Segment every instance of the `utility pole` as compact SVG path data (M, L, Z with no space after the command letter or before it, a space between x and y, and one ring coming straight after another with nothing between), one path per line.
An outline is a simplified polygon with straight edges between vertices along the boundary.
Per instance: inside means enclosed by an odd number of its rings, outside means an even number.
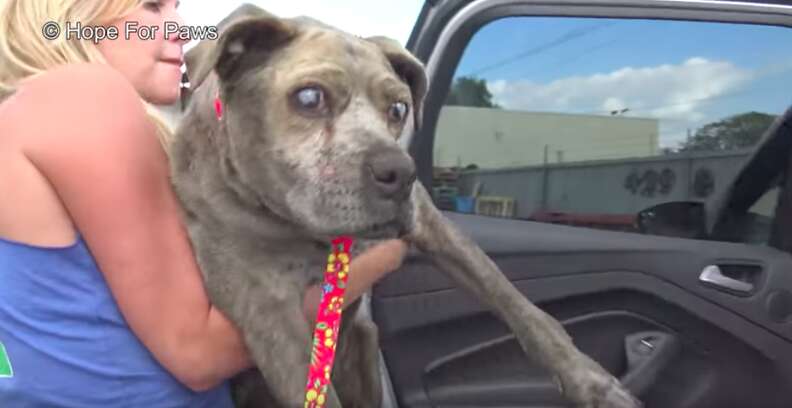
M546 211L548 207L549 177L549 170L548 166L549 158L549 145L545 144L544 148L543 171L542 195L541 208L544 211Z

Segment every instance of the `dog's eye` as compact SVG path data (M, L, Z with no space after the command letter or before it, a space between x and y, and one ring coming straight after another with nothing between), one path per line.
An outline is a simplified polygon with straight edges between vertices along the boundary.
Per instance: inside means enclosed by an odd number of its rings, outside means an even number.
M323 90L318 87L312 86L298 90L294 95L294 101L297 107L304 110L315 111L323 110L325 105L325 96Z
M388 114L391 121L400 123L400 122L404 121L409 111L408 105L403 102L396 102L390 106Z

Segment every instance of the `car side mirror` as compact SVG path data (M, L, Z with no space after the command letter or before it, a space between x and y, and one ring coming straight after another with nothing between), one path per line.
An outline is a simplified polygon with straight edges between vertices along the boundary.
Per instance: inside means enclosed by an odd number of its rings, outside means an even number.
M639 212L636 220L638 229L641 233L655 235L683 238L697 239L706 237L706 211L704 203L687 201L664 203L650 207Z

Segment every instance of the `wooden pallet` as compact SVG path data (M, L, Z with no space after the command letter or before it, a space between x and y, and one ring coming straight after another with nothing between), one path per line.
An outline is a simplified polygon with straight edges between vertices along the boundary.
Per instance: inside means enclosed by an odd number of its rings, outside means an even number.
M515 199L511 197L497 196L479 196L476 198L475 209L475 213L481 215L498 217L511 218L515 217Z

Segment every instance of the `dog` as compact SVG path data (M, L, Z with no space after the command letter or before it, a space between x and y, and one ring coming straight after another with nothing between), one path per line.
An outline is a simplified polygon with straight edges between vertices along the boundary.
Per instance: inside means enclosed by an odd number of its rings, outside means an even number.
M303 407L312 329L302 313L304 288L322 279L331 238L341 234L355 236L358 253L377 240L402 237L502 319L515 334L523 350L554 375L561 393L578 407L636 408L641 405L613 376L576 348L561 325L518 292L474 241L458 230L433 204L428 192L416 179L414 161L398 144L399 136L420 127L423 100L428 84L423 64L393 39L381 37L361 38L308 18L281 19L255 6L243 5L221 22L219 40L200 43L186 55L187 72L194 94L168 148L171 159L172 183L184 209L184 218L211 302L239 326L258 369L236 379L236 405ZM381 401L376 325L364 315L357 312L360 300L344 309L338 352L325 407L378 407ZM215 117L214 99L222 100L222 117Z

